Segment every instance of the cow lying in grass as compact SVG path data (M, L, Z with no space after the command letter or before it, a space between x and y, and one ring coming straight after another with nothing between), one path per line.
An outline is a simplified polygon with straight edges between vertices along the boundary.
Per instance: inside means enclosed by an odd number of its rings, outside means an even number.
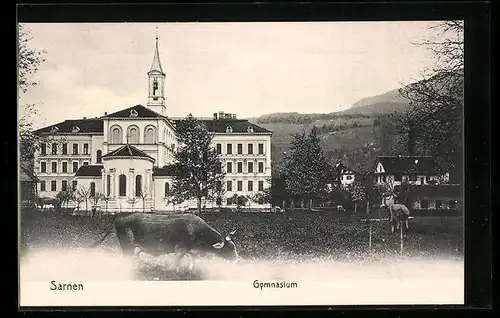
M173 253L177 254L177 264L179 264L184 256L189 255L191 251L196 250L204 252L212 253L222 258L237 262L241 259L238 254L234 243L231 236L235 234L234 231L225 236L222 235L198 216L191 214L160 215L139 213L135 213L127 216L117 218L118 214L113 218L112 224L103 237L90 246L95 247L102 243L108 235L112 233L114 228L124 256L134 256L143 252L146 254L156 257L162 255Z

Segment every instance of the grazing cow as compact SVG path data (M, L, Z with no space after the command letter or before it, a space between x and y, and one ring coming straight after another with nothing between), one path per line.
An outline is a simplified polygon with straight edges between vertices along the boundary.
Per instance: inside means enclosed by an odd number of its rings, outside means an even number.
M410 211L405 205L401 204L395 204L393 196L384 197L381 207L386 207L389 212L389 221L391 225L391 233L394 233L395 229L400 229L400 225L402 226L403 222L405 223L405 227L408 231L409 228L408 219L410 215Z
M171 253L178 253L178 262L191 251L195 249L204 252L211 252L220 257L237 262L240 258L236 250L235 245L232 240L235 231L225 236L222 235L198 216L191 214L159 215L151 214L135 213L119 218L115 217L110 227L103 237L94 243L92 247L98 246L113 230L113 224L117 235L123 254L127 256L133 256L141 252L155 257Z

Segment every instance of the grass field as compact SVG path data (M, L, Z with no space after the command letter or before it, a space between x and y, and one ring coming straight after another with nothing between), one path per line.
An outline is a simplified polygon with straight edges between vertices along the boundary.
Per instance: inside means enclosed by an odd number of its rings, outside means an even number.
M361 270L365 274L376 274L373 264L387 264L401 267L397 272L399 276L410 268L402 263L412 263L413 273L427 271L437 275L436 269L430 269L415 262L432 262L463 264L463 232L462 217L420 217L410 220L410 230L404 234L404 252L402 256L398 255L400 246L399 234L390 234L387 222L372 222L372 249L369 250L369 225L357 219L339 216L331 212L291 214L291 219L282 214L231 212L227 213L205 213L200 216L223 234L236 229L235 244L244 261L238 268L239 275L255 272L273 274L298 273L312 275L320 273L315 266L336 266L329 269L324 268L323 275L344 275L348 267L355 276L360 274L351 270L360 266L371 266L369 270ZM29 279L40 278L44 269L54 275L54 268L62 275L65 269L73 269L71 273L85 276L86 271L92 271L91 280L98 273L102 276L110 275L118 279L128 276L131 266L140 266L135 268L136 278L162 280L228 278L235 273L230 265L218 260L205 260L191 272L185 266L178 272L169 267L169 258L144 258L134 265L124 263L119 253L119 246L114 234L109 236L98 249L90 250L85 247L99 238L112 221L110 216L94 218L43 212L23 213L21 224L21 275L33 276ZM379 274L387 271L387 265L378 266ZM450 274L444 265L441 275ZM216 276L222 272L224 277Z

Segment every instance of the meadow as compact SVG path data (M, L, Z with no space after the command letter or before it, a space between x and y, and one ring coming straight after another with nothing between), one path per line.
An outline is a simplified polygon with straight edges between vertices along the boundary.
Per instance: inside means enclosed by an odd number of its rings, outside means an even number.
M391 234L387 222L372 222L371 250L369 246L369 223L360 221L367 215L359 215L355 218L330 211L316 212L293 212L286 215L279 213L225 212L199 214L209 224L223 234L236 230L234 241L240 255L244 260L240 268L239 274L258 271L262 274L273 265L272 275L286 272L283 266L288 266L289 271L314 274L317 264L341 266L345 270L328 270L328 275L344 275L346 268L378 264L395 264L412 263L411 268L422 271L423 266L415 266L416 262L448 262L463 263L463 219L459 217L416 217L410 221L410 230L404 234L404 250L401 256L399 233ZM21 240L20 245L21 265L30 263L26 268L36 268L35 272L26 269L25 273L42 276L40 268L58 267L57 273L63 274L59 267L66 263L67 267L84 266L97 269L105 276L105 263L111 275L117 275L117 268L123 271L126 266L119 262L121 255L115 234L111 235L96 249L91 250L87 247L99 238L110 225L112 216L104 216L95 218L43 211L45 212L23 212L21 220ZM226 278L230 277L231 265L212 259L193 269L183 268L177 271L169 267L170 261L166 258L144 258L134 265L134 279L149 280L214 279L214 273L224 273ZM82 275L85 270L81 268L75 271ZM404 265L400 270L407 271L410 267ZM387 269L387 265L381 265L379 271ZM207 271L207 265L212 269Z

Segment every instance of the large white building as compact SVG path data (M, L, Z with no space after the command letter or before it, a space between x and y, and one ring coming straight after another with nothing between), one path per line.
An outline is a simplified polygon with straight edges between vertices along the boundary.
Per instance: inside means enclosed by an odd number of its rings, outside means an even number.
M149 90L147 106L137 105L100 117L65 121L39 129L36 133L49 137L52 143L43 145L35 155L35 172L40 181L38 188L38 197L55 197L58 192L73 189L88 189L91 196L99 192L108 198L102 201L98 204L109 211L151 210L166 211L174 210L170 194L173 178L169 164L174 162L174 154L179 146L175 126L181 119L168 117L164 86L166 76L161 66L157 38L153 62L147 77ZM237 119L236 115L218 112L208 119L199 118L214 135L213 145L219 154L226 173L224 184L225 190L222 206L234 205L231 199L235 196L253 196L270 186L271 172L271 140L272 132L243 119ZM183 207L196 207L196 200L183 203ZM253 203L253 207L268 207L268 203ZM215 202L204 202L205 207L214 206Z

